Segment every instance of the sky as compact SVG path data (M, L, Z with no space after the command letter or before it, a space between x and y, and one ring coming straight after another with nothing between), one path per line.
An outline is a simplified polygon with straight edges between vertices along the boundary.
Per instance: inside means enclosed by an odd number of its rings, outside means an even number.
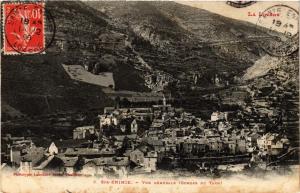
M247 21L252 23L256 23L258 18L259 17L250 17L248 16L248 12L257 12L261 11L261 12L274 5L277 5L282 4L287 5L297 10L299 10L299 2L285 1L279 2L281 1L264 2L260 1L253 4L249 6L241 8L236 8L229 5L224 1L176 1L176 2L203 9L228 17L235 19L237 19Z
M175 2L203 9L221 15L231 18L246 21L251 23L260 25L266 27L270 27L264 25L271 25L271 23L274 18L275 17L270 17L265 20L264 20L261 25L258 21L259 17L259 12L262 12L271 7L275 5L286 5L293 8L299 12L299 2L293 1L259 1L249 6L241 8L236 8L229 5L224 1L177 1ZM297 26L291 31L293 35L298 32L299 28L299 18L297 15L297 19L291 20L287 22L291 23L295 26ZM279 19L287 21L287 18L285 17L280 17ZM280 30L286 30L281 27L277 29L281 32L283 32ZM248 16L248 12L252 14L252 16ZM257 16L253 16L252 12L253 13Z

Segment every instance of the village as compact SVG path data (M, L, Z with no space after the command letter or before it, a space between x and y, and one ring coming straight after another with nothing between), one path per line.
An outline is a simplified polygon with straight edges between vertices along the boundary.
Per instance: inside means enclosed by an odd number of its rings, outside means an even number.
M130 175L152 173L162 170L168 170L176 168L186 168L186 169L212 172L221 165L227 165L244 164L244 168L262 167L277 160L291 151L290 141L283 132L266 132L265 125L257 123L243 124L240 112L224 112L216 111L212 113L209 120L203 120L185 111L181 108L176 108L167 103L167 99L163 97L162 104L156 104L151 107L121 108L117 107L105 107L103 114L99 115L97 124L73 128L73 139L53 141L45 147L36 146L30 138L12 136L8 134L1 139L8 142L5 148L6 166L21 174L52 172L68 175L78 174L82 175L123 177Z

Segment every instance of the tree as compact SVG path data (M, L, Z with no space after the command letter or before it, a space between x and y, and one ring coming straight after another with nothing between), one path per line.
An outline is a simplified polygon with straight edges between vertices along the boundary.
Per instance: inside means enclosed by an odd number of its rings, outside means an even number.
M119 96L117 96L114 101L115 103L115 108L119 108L120 106L120 104L121 100Z
M130 104L130 102L125 96L122 100L122 106L124 107L128 107Z

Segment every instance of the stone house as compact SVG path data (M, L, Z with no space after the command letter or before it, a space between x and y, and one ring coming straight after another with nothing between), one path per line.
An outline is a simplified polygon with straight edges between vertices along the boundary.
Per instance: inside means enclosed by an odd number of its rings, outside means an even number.
M144 159L144 163L145 171L148 172L156 171L157 167L157 162L158 156L157 152L153 151L149 151L149 153L148 151Z
M180 140L179 145L179 151L186 154L190 154L197 155L203 153L207 151L209 147L207 144L207 143L206 139L202 138L198 139L199 138L189 138L189 137L182 140Z
M261 137L261 135L255 132L250 134L246 137L246 144L247 142L246 146L247 152L253 152L255 149L257 145L257 139Z
M170 152L171 151L176 152L177 150L176 146L177 146L176 142L176 138L172 137L173 138L164 138L163 141L165 145L165 150L166 152Z
M129 157L130 161L131 161L137 165L139 170L144 170L142 171L149 172L156 171L156 167L158 156L157 152L153 151L149 151L145 149L144 151L140 150L141 149L137 149L131 152L130 151Z
M155 121L154 119L149 129L151 131L161 131L165 129L164 121L159 119L155 119Z
M137 164L145 163L144 162L144 152L140 151L142 150L136 149L134 151L130 152L129 156L130 160L131 161L132 161Z
M237 141L237 152L242 153L246 153L246 140L244 139L240 139L238 140Z
M122 133L127 134L131 133L131 134L139 132L138 131L139 127L138 123L136 119L132 117L128 118L126 118L121 120L119 124L120 129Z
M58 154L58 149L54 142L53 141L47 149L47 154L48 152L51 156L52 155Z
M108 114L110 115L103 114L105 115L99 115L98 118L99 116L100 129L102 129L102 127L106 125L107 126L114 125L118 125L119 121L117 117L113 114Z
M18 164L20 165L19 169L18 169L20 173L30 173L33 171L33 167L39 166L38 165L38 164L44 157L45 149L43 148L33 146L26 150L26 154L21 157L20 156L20 160Z
M211 121L212 121L227 120L227 116L228 116L227 112L222 112L216 111L218 112L213 112L211 115Z
M97 175L98 173L97 163L96 162L92 160L90 161L86 160L86 161L79 172L80 174L89 175Z
M82 162L81 171L80 169L79 173L88 175L103 176L113 176L122 177L127 175L129 167L129 159L126 157L102 157L100 158L88 159L84 159Z
M28 173L32 172L37 173L42 173L46 171L48 171L62 173L64 168L63 162L58 156L51 154L47 153L45 154L41 154L33 156L31 155L33 154L27 154L23 157L21 163L20 161L20 165L19 172L24 172Z
M223 143L220 139L214 138L210 138L206 141L208 141L208 146L210 151L217 152L219 153L223 151Z
M88 126L78 127L73 130L73 139L88 139L91 135L96 134L95 128L92 124L92 126Z
M229 153L232 154L236 154L237 152L237 144L235 140L230 140L226 142L226 143L228 147Z
M79 161L78 157L66 157L63 156L59 158L63 161L64 169L64 173L67 174L73 174L77 172L78 171L78 167L75 166L78 164L78 159Z
M154 152L155 151L159 153L167 151L166 150L166 148L163 141L158 139L150 138L151 137L145 139L147 144L148 144L154 148Z
M265 134L261 137L257 139L257 145L260 150L269 154L270 155L276 155L280 154L283 150L288 148L289 146L289 140L285 137L283 137L276 133L268 133L266 134Z
M131 133L137 133L138 129L138 125L136 119L135 119L131 122L130 129L131 129Z

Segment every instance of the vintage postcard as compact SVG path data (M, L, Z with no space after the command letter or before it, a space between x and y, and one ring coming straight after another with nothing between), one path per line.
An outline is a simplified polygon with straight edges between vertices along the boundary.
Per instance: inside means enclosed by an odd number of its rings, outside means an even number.
M299 1L81 1L1 1L1 193L150 193L300 193L299 164Z

